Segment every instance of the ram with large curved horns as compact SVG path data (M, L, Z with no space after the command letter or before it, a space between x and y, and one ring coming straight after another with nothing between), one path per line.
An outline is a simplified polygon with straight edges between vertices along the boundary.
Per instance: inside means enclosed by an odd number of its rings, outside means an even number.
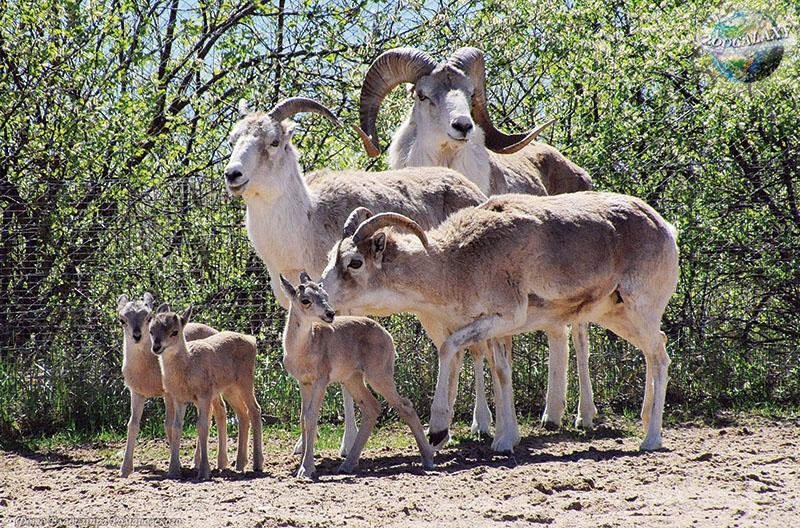
M569 160L554 147L534 141L540 132L553 121L547 122L526 133L506 134L495 127L488 113L485 82L485 65L483 53L476 48L464 47L454 52L447 61L439 63L422 51L411 48L391 49L380 55L369 68L362 85L360 105L360 135L369 156L380 155L377 119L382 101L388 93L401 83L412 83L414 105L410 114L393 136L388 152L389 166L394 169L416 166L443 166L455 169L477 184L486 195L510 193L549 195L591 190L592 184L587 172ZM566 328L548 334L550 353L547 399L542 424L560 425L566 401L567 362L568 358L567 332ZM580 403L575 425L590 428L596 412L588 369L588 329L584 323L573 327L580 385ZM510 339L505 339L506 350L510 350Z

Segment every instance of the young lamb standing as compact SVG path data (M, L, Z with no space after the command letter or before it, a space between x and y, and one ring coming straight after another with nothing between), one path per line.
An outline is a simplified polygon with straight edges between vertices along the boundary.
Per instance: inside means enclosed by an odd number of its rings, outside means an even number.
M118 300L118 317L124 333L122 373L131 398L131 413L129 421L126 448L120 471L121 477L126 477L133 471L133 450L139 430L144 404L147 398L164 397L164 392L158 360L151 352L150 336L147 330L154 301L153 296L147 291L141 300L129 300L126 295L121 295ZM226 407L221 397L217 395L212 400L213 413L217 424L219 441L218 466L221 469L228 466L227 453ZM186 340L190 341L204 338L219 332L215 328L199 323L189 323L185 329ZM165 433L173 419L173 409L169 400L165 397ZM200 448L198 444L195 453L195 465L199 464Z
M313 456L320 408L328 385L337 382L344 385L362 410L363 418L353 445L340 467L340 471L351 472L357 467L361 452L380 414L380 404L366 386L365 381L384 397L410 427L422 455L424 468L433 468L433 449L426 440L421 423L410 401L398 394L394 379L395 348L391 337L386 330L373 320L363 317L337 317L334 322L334 312L327 302L327 293L304 272L300 276L300 283L296 289L281 275L280 280L283 291L290 300L290 307L284 331L284 364L287 370L300 384L302 399L301 422L302 428L303 458L296 477L311 477L315 471Z
M237 471L243 471L247 463L248 433L251 424L253 432L253 471L261 471L263 465L261 411L254 394L254 376L256 356L256 341L254 337L234 332L220 332L204 339L186 342L185 332L192 310L191 305L180 316L170 310L168 305L162 303L149 327L153 354L158 355L166 397L170 399L175 411L168 433L171 452L169 470L169 477L178 477L181 468L179 450L184 417L187 403L192 401L198 409L197 427L200 450L200 462L198 468L198 480L211 477L207 451L208 441L208 418L212 397L222 393L234 409L239 425L238 449L236 467Z

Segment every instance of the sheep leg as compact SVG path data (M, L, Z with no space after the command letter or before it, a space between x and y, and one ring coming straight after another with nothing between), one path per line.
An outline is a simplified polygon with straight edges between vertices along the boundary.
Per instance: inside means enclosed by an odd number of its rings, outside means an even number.
M131 406L130 417L128 423L126 448L122 464L120 470L121 477L126 477L133 471L133 454L135 442L140 428L140 423L144 405L146 398L142 395L130 389Z
M179 477L181 472L180 451L180 444L183 427L183 423L187 404L172 399L172 406L174 410L171 424L169 428L170 448L170 459L168 473L168 477L173 478Z
M357 469L361 453L377 421L380 411L380 407L379 403L366 386L364 382L364 377L362 373L357 373L346 381L346 385L351 394L361 409L362 413L361 425L359 429L352 447L346 458L339 467L339 472L346 473L351 473Z
M247 406L239 393L235 391L231 391L226 395L230 404L234 409L238 424L237 455L235 469L239 472L244 472L248 461L248 438L250 423L249 413Z
M498 408L502 408L502 429L498 431L492 444L492 449L497 452L513 452L514 446L518 444L520 440L519 430L516 418L513 400L512 370L509 352L506 348L505 343L494 341L493 349L496 379L499 387L497 393L502 396L497 404Z
M327 383L322 380L316 380L315 384L301 384L302 405L301 416L304 451L301 464L296 475L297 478L310 478L315 474L314 455L314 446L316 438L319 415L319 411L323 400Z
M449 437L449 420L450 414L448 392L451 372L455 366L454 361L457 357L458 351L468 346L472 346L498 335L502 335L515 329L524 319L520 322L496 315L481 318L463 327L450 335L444 342L439 350L439 370L431 415L428 437L432 445L437 446L444 445ZM519 310L521 314L525 315L523 310Z
M210 478L210 466L208 456L208 448L209 426L211 418L210 408L211 406L211 397L204 396L197 399L197 411L198 409L197 424L198 438L197 442L200 449L200 463L197 469L197 480L206 480Z
M351 395L343 385L342 387L342 392L344 412L344 432L341 443L340 450L340 456L346 457L355 440L358 430L356 423L353 397Z
M549 351L548 362L548 383L545 409L541 419L542 426L549 429L556 429L560 427L566 404L568 349L567 334L567 328L563 326L550 328L546 331Z
M448 420L452 421L454 414L455 401L457 397L461 366L463 365L465 354L465 350L460 350L457 354L455 361L456 368L451 369L448 385L448 391L450 415Z
M212 401L212 409L217 426L218 440L218 455L217 466L219 470L228 469L227 446L227 411L225 403L221 395L217 395Z
M471 433L481 436L490 436L490 431L492 419L492 415L487 402L484 372L484 348L471 347L470 351L473 362L473 369L475 385L475 398L472 423L471 428Z
M576 351L576 362L579 381L579 412L576 417L575 426L579 428L591 429L593 424L593 420L597 413L593 400L593 393L592 384L589 371L589 360L588 323L578 323L572 325L572 339L574 347Z
M253 387L250 386L243 397L248 409L248 414L252 428L253 440L253 472L259 472L263 471L263 437L261 411L260 405L258 404Z
M394 408L411 429L419 450L422 456L423 466L427 469L431 469L434 467L433 460L433 449L426 439L420 420L410 400L401 396L398 392L392 373L391 372L386 376L371 377L367 379L368 383L386 400L388 404Z
M648 366L648 370L652 370L653 385L652 390L652 404L650 408L651 413L648 420L646 437L640 445L640 449L645 451L656 450L662 448L662 421L668 377L669 357L666 351L666 335L662 332L658 331L653 334L650 340L649 346L645 354L645 359Z

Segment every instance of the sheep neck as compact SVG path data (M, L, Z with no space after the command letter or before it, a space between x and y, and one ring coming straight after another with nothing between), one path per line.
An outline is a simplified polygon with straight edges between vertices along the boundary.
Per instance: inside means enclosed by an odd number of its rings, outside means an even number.
M294 306L290 306L284 329L284 357L290 359L300 354L307 347L313 328L313 322L308 318L302 317Z
M260 195L245 195L247 207L246 223L249 237L258 254L272 272L290 269L300 263L309 261L306 252L313 235L311 220L315 200L305 181L297 159L297 154L293 148L288 148L286 154L270 169L281 175L282 188L278 194L268 196Z
M466 142L454 144L426 134L416 126L410 116L395 134L389 147L389 165L394 169L422 166L442 166L456 170L478 186L484 194L489 195L491 187L490 178L491 164L488 152L485 147L483 131L477 126Z

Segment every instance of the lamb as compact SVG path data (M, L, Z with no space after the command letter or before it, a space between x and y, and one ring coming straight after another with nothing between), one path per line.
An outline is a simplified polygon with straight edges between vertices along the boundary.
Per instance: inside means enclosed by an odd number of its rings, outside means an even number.
M254 394L254 376L256 357L256 341L254 337L234 332L224 331L199 340L186 341L186 330L192 311L191 304L180 316L170 310L168 305L162 304L149 325L152 353L158 356L166 396L175 410L172 422L168 428L171 452L168 476L178 477L181 469L179 450L184 417L187 403L192 401L198 409L197 425L200 454L197 477L201 480L210 478L210 468L208 460L208 418L212 399L222 392L235 411L239 427L239 434L236 467L237 471L244 471L248 458L248 431L252 425L253 437L253 471L260 472L263 466L261 411Z
M486 203L457 212L437 228L426 231L407 216L387 212L370 217L335 244L321 282L336 310L358 310L379 296L396 311L437 312L444 326L434 340L439 350L439 372L431 414L429 436L432 445L448 433L450 416L447 380L454 370L457 351L475 343L539 329L563 328L568 321L594 322L616 333L643 351L646 363L646 380L642 416L646 436L639 448L652 451L662 446L661 428L669 361L665 346L667 337L660 330L661 317L678 281L677 230L640 199L611 193L583 192L556 196L501 195L490 198ZM511 420L510 368L498 364L502 396L498 404L498 419ZM511 442L497 447L513 450Z
M164 397L165 405L165 433L173 419L173 408L169 399L165 397L158 360L151 352L150 338L147 326L151 319L151 313L154 301L153 296L147 291L141 300L129 300L126 295L121 295L118 300L118 317L124 333L122 371L125 384L130 393L131 403L131 411L128 427L126 448L119 474L123 477L129 476L133 469L133 452L140 425L144 405L146 398ZM219 444L218 465L220 469L227 467L227 436L226 405L218 394L212 401L212 410L217 423ZM185 333L187 341L200 339L219 333L213 327L198 323L191 323L186 326ZM200 447L198 443L195 453L195 466L200 463Z
M361 90L359 131L368 154L375 157L380 153L376 121L382 100L394 87L403 82L413 83L414 106L409 116L394 134L388 150L389 165L393 168L439 165L457 169L488 195L511 193L546 195L592 190L592 182L587 172L572 162L551 146L533 141L552 120L528 133L507 135L495 128L487 111L484 58L482 51L466 46L454 52L446 62L438 63L424 52L411 48L391 49L377 58L367 72ZM566 403L568 349L566 328L548 333L549 355L548 390L542 425L558 427L561 423ZM573 325L580 386L579 412L576 417L576 426L590 428L596 414L588 368L589 349L587 325ZM503 341L508 354L511 349L510 338Z
M381 172L321 170L304 177L298 162L298 153L291 141L295 126L288 120L298 112L311 112L321 115L337 126L342 126L331 111L317 101L298 97L285 100L269 112L251 112L243 100L239 106L241 117L228 138L233 150L225 171L225 181L230 194L243 197L247 207L246 224L249 238L272 278L272 289L279 303L288 310L289 302L276 280L279 274L295 277L302 269L318 277L326 266L328 250L339 237L341 227L354 207L363 206L374 212L396 211L414 217L426 228L434 227L457 210L483 202L487 198L477 187L455 171L443 168L420 168ZM340 453L345 456L356 434L352 400L343 389L345 404L345 432ZM476 361L476 415L490 416L483 385L482 363ZM377 300L366 315L390 315ZM435 320L420 320L426 329L436 324ZM300 453L301 441L297 442L295 452ZM487 424L482 432L489 433Z
M328 303L326 292L303 271L297 289L281 275L280 280L284 294L290 299L290 307L283 334L284 362L287 371L299 382L302 396L302 425L303 459L296 477L311 477L315 472L313 452L320 409L327 386L332 383L344 383L362 410L363 419L355 440L339 469L343 472L352 472L357 467L361 452L377 420L380 410L379 403L366 386L365 381L387 400L410 427L422 455L424 468L433 468L433 450L426 440L420 421L410 401L398 394L394 379L395 350L392 338L385 329L373 320L363 317L337 317L334 321L334 312Z

